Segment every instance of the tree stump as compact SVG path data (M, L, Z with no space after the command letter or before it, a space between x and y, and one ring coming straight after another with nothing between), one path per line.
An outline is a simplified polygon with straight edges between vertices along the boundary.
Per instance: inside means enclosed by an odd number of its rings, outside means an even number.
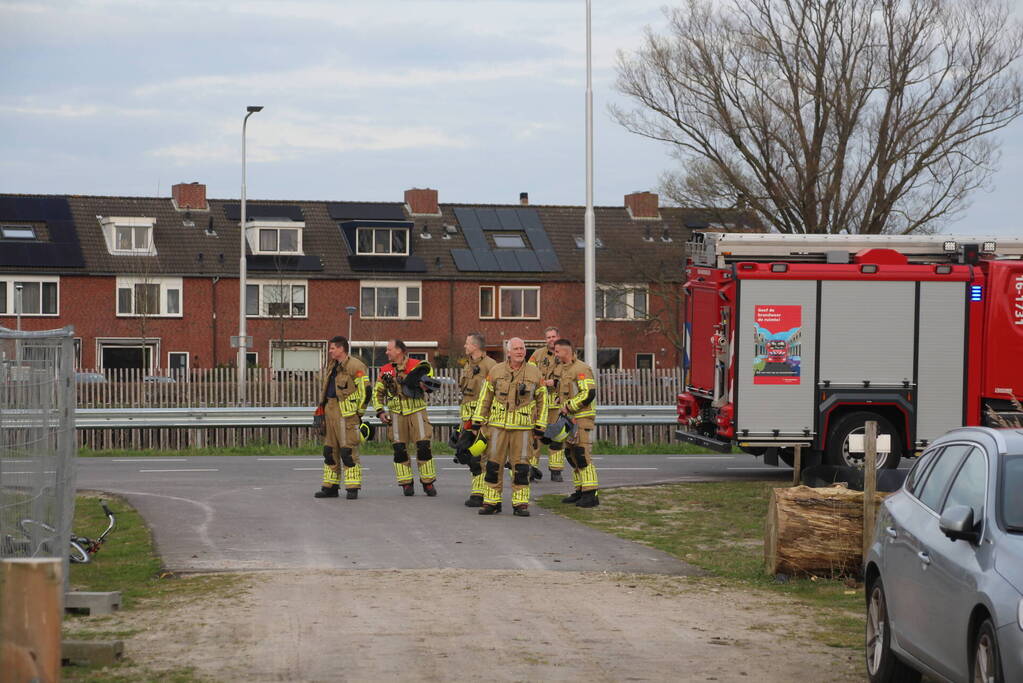
M859 575L862 565L863 514L863 493L840 486L817 488L800 486L791 488L775 488L772 492L765 527L765 571L769 574ZM885 498L883 493L875 496L875 507Z

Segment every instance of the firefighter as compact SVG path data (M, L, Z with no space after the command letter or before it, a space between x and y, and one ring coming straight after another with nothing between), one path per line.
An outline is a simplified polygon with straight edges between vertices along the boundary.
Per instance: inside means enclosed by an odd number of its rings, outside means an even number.
M460 407L461 432L456 447L456 458L459 463L468 465L472 476L470 496L464 503L469 507L481 507L484 499L483 464L486 454L475 455L469 452L477 436L471 429L473 416L484 381L496 362L484 353L485 343L483 335L477 331L467 335L464 346L466 357L463 362L458 385L462 395Z
M390 362L382 367L373 392L374 407L378 418L387 426L394 454L393 460L397 483L401 486L405 496L413 496L415 492L409 450L415 448L420 479L424 492L431 497L438 495L435 485L436 470L431 449L432 429L427 416L425 394L432 390L423 382L425 378L432 377L433 371L428 362L408 358L406 344L401 339L391 339L387 343L385 352Z
M506 461L510 462L512 471L512 502L514 515L527 517L531 514L528 509L530 489L530 441L542 435L546 422L546 391L539 368L525 362L525 346L522 339L515 337L507 341L507 360L492 367L484 382L473 417L473 430L477 432L486 424L490 429L490 445L485 467L484 482L486 486L482 505L478 514L490 515L500 512L503 486L503 468Z
M366 366L362 361L349 355L349 340L343 336L334 336L328 344L329 361L323 372L323 380L319 405L314 415L314 422L325 436L323 452L324 459L323 484L320 490L313 495L317 498L338 498L342 467L347 499L357 499L362 482L358 448L360 441L361 416L368 401L368 375Z
M555 376L558 364L554 348L555 342L561 337L558 327L547 327L544 333L546 346L536 349L530 357L529 362L540 369L544 385L547 389L548 403L547 424L556 419L560 409L556 402L557 390L555 383ZM552 482L561 482L565 462L563 450L549 449L549 460L548 465ZM540 444L535 439L532 443L532 449L530 461L531 467L531 479L538 480L542 478L542 474L538 468Z
M556 375L557 399L560 413L570 418L576 426L575 434L567 439L565 446L565 457L573 470L574 492L563 499L562 503L573 503L580 507L589 508L598 506L598 479L591 452L595 426L596 404L596 384L591 367L576 357L573 346L569 340L562 338L555 341L555 353L559 363Z

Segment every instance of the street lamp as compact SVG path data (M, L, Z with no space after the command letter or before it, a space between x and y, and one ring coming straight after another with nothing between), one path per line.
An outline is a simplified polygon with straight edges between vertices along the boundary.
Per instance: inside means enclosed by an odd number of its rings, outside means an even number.
M349 305L345 309L349 316L349 326L348 333L349 347L351 347L352 335L352 323L353 317L358 307Z
M246 307L247 268L246 253L246 131L248 118L253 114L262 110L263 106L248 106L246 115L243 120L242 139L242 173L240 215L240 244L239 267L240 278L238 351L237 366L238 373L237 378L239 403L243 405L246 401L246 374L247 368Z
M585 360L596 372L598 352L596 334L595 299L595 221L593 203L593 113L591 23L591 0L586 0L586 89L585 93L586 107L586 206L584 216L584 338Z

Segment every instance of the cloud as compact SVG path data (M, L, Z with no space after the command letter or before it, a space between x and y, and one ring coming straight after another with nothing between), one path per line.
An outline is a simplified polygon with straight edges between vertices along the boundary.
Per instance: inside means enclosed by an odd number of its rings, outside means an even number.
M0 104L0 113L27 115L37 117L70 118L83 118L104 116L108 118L125 117L163 117L167 113L156 109L136 108L137 109L102 106L89 104L72 104L64 103L47 106L35 104Z

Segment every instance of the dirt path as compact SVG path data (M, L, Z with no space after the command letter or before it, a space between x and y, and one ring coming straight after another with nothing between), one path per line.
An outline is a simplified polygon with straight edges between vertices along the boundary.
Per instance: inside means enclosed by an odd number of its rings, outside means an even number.
M860 652L824 647L803 634L814 619L769 595L714 588L706 579L584 572L437 569L285 572L246 574L229 597L209 598L123 614L105 621L104 629L143 628L125 642L126 655L152 671L193 665L198 675L219 681L445 681L449 680L726 681L863 680Z

